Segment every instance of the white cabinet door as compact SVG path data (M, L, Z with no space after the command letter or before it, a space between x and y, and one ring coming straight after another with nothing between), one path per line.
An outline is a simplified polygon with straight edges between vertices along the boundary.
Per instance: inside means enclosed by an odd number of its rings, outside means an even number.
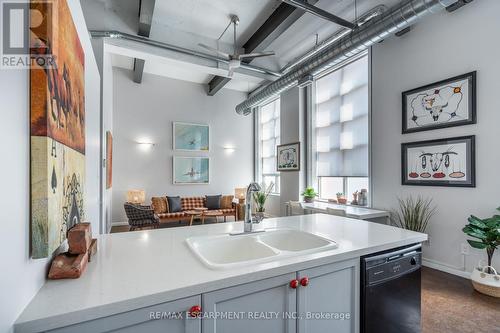
M201 295L190 297L139 309L89 321L49 331L52 333L96 333L101 332L134 333L201 333L201 319L187 317L187 312L195 305L201 306Z
M202 321L203 333L296 333L296 323L294 318L288 315L296 312L296 289L291 288L289 283L296 278L295 272L283 275L203 294L202 299L204 317Z
M297 321L298 333L321 333L325 332L346 333L359 333L359 259L352 260L316 267L298 272L298 280L302 282L302 279L308 278L308 284L305 286L299 286L297 290L297 300L298 312L302 317Z

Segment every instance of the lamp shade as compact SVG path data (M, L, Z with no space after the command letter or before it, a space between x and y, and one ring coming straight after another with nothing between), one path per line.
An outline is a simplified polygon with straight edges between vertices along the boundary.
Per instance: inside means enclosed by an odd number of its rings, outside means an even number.
M236 198L240 200L244 200L246 195L246 188L235 188L235 198Z
M128 190L127 193L127 202L139 204L143 204L145 201L145 191L143 190Z

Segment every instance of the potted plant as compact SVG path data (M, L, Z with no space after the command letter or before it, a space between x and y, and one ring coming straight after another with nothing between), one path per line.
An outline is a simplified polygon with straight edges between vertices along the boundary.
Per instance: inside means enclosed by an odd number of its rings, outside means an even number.
M467 235L475 239L467 240L471 247L478 249L486 250L488 259L488 263L486 267L479 267L475 268L471 276L472 283L475 289L480 292L491 296L500 297L500 276L492 266L492 260L494 252L500 244L500 215L493 215L491 218L481 219L473 215L468 218L468 224L461 230ZM500 211L500 207L496 209Z
M261 220L264 216L265 208L265 205L266 201L274 186L274 183L270 183L268 187L264 191L254 192L253 195L254 202L256 203L256 216L258 216Z
M392 224L401 228L419 232L425 232L426 229L431 218L436 212L436 207L432 205L432 199L425 199L419 196L416 200L411 196L405 199L398 198L399 208L397 211L393 210L391 214L391 220Z
M308 187L300 194L304 197L304 201L308 203L310 203L314 201L314 200L316 196L317 198L318 194L314 189L313 187Z

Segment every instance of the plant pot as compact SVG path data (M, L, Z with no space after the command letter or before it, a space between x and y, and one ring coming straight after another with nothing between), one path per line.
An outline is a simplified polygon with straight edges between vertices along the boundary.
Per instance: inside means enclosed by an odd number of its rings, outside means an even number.
M471 275L471 281L475 290L483 294L494 297L500 298L500 276L494 268L490 266L486 266L484 267L476 267ZM486 273L488 268L492 268L493 274Z
M338 198L338 203L341 204L346 204L347 203L347 199L345 198L340 198L339 200Z
M306 203L310 203L314 202L314 197L305 197L304 195L304 200Z

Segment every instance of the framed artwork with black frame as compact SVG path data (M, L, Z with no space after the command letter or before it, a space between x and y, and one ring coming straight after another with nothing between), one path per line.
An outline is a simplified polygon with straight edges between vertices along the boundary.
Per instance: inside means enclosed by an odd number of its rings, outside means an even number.
M277 171L300 171L300 141L295 143L283 144L277 146Z
M476 71L468 73L437 82L407 91L402 93L402 105L403 109L402 126L402 134L449 127L466 125L476 123Z
M475 187L475 135L467 136L424 141L405 143L401 143L402 169L402 185L444 186L451 187Z

